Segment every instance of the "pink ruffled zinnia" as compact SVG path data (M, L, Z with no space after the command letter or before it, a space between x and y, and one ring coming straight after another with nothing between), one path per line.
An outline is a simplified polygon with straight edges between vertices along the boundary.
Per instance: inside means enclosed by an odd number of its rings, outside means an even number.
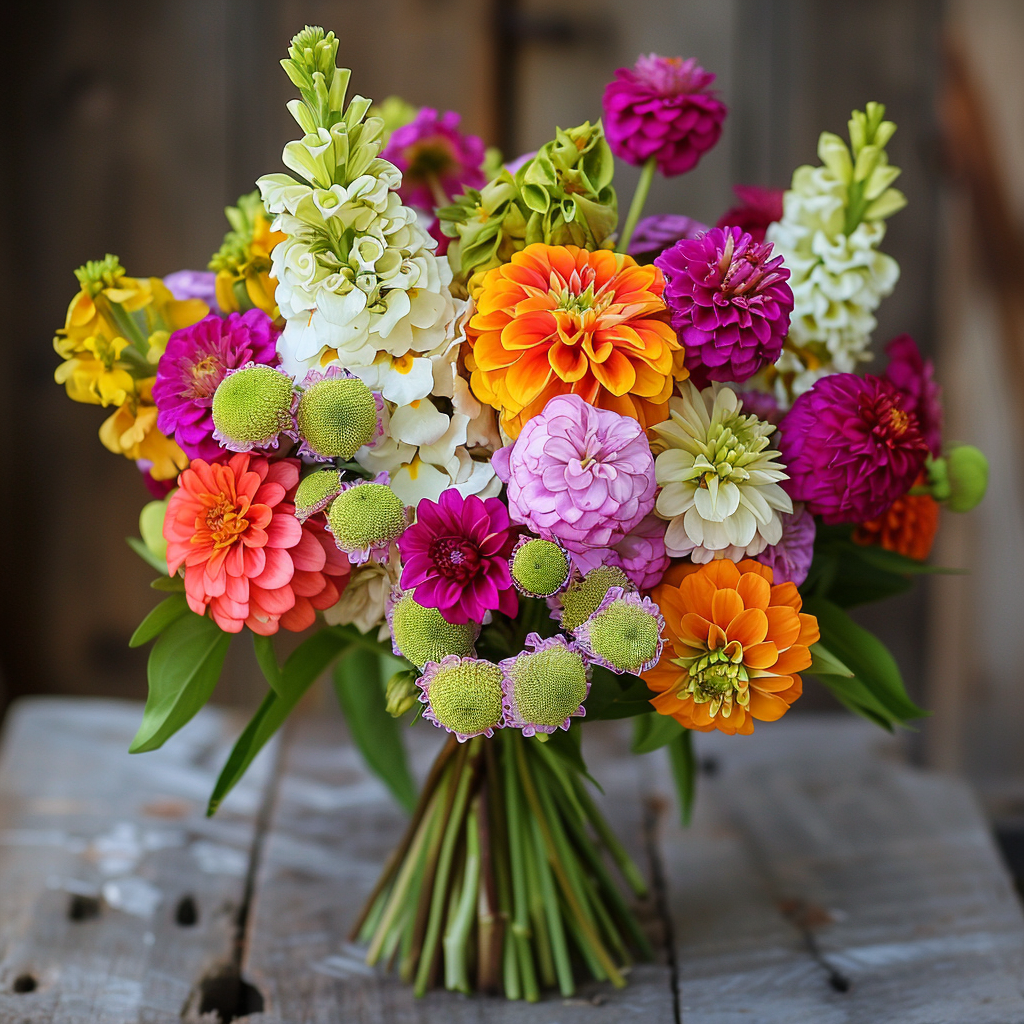
M614 154L632 165L641 166L653 155L659 171L666 177L676 176L692 169L703 154L719 140L727 108L709 88L716 76L700 67L695 59L669 58L652 54L639 57L633 68L620 68L615 73L615 80L607 85L603 99L605 132Z
M783 190L755 186L735 185L733 190L740 202L726 211L715 225L720 228L735 226L747 233L757 242L763 242L768 227L771 223L781 220L783 212Z
M514 445L497 450L491 461L497 476L507 484L510 517L543 538L557 540L570 552L576 565L585 572L599 563L604 549L613 547L652 510L657 488L652 451L643 429L635 419L589 405L579 395L572 394L553 397L541 413L528 421Z
M159 363L152 393L158 411L157 426L166 436L172 436L189 458L210 461L223 456L226 452L213 437L212 405L214 392L229 371L253 362L277 366L276 342L280 332L266 314L257 308L243 313L232 313L226 319L212 313L195 324L172 333Z
M666 276L665 300L672 312L672 325L686 349L686 364L696 385L703 388L710 382L742 382L779 358L789 326L794 301L782 255L772 258L772 243L758 243L737 227L712 229L697 239L679 241L654 261Z
M904 408L915 413L923 436L933 456L938 457L941 453L943 410L941 399L941 387L934 379L934 366L931 360L925 360L911 336L904 334L895 338L886 345L885 350L890 359L884 375L904 395Z
M455 624L482 621L487 612L494 610L513 617L519 609L508 562L516 537L505 505L497 498L464 497L458 490L451 488L442 493L437 503L425 498L417 505L416 523L407 529L397 542L404 566L400 583L403 590L412 592L417 603L425 607L437 608L446 621Z
M208 612L221 629L235 634L245 625L257 634L272 635L281 627L297 632L313 624L316 610L335 605L349 576L349 563L316 523L301 525L295 516L293 500L299 477L298 459L270 460L262 456L236 454L225 463L210 464L197 458L179 477L178 489L169 501L163 531L167 544L168 572L174 576L183 565L186 597L191 610L200 616Z
M907 409L905 397L890 381L876 376L843 373L827 376L797 398L779 429L779 448L790 478L783 486L794 500L804 502L812 514L821 516L826 523L862 522L879 517L898 498L907 492L923 468L928 451L915 414Z

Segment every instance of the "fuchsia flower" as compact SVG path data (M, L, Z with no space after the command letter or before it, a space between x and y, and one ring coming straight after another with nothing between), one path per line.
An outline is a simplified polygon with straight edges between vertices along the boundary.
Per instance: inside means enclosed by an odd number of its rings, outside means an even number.
M397 129L392 134L381 156L395 164L402 172L404 178L398 193L405 203L429 211L444 205L462 192L464 186L481 189L486 182L481 168L485 157L484 143L479 137L462 133L459 129L461 116L452 110L441 114L433 108L421 108L412 122Z
M510 616L517 614L518 601L509 570L508 560L516 539L506 508L498 498L465 497L453 487L443 492L436 503L428 499L421 500L417 508L417 520L397 541L404 565L401 580L402 590L413 591L416 602L424 607L437 608L449 623L481 622L488 611L496 610Z
M922 469L928 452L916 415L908 410L905 397L890 381L875 376L840 373L823 378L798 398L780 426L780 452L791 479L783 485L794 500L804 502L812 514L821 515L826 523L861 522L879 517L895 500L907 492Z
M799 586L806 580L812 560L816 528L814 518L803 505L796 504L792 513L781 513L782 537L777 544L769 546L755 556L755 560L773 569L773 583L778 584L789 582Z
M883 375L904 395L904 407L917 416L919 427L932 455L938 457L941 453L941 438L943 415L941 400L941 387L934 379L934 366L931 360L924 359L913 339L906 333L889 342L884 349L891 359Z
M613 153L630 164L641 166L653 155L659 171L666 177L676 176L692 169L703 154L719 140L727 108L709 88L716 76L700 67L695 59L667 58L652 54L639 57L633 68L620 68L615 73L615 80L607 85L603 99L605 132Z
M601 563L602 549L614 546L653 509L656 487L653 456L643 429L637 421L609 410L596 409L574 393L551 398L541 413L528 421L514 445L497 450L491 461L496 473L508 486L508 505L512 519L544 538L558 540L571 554L576 564L583 572Z
M169 338L166 349L159 362L152 394L158 409L157 426L166 436L172 436L188 457L212 461L225 455L224 450L213 437L212 405L214 392L229 371L253 362L275 366L277 362L276 343L279 332L265 313L257 308L243 313L232 313L225 319L212 313L192 326L176 331Z
M654 261L666 276L665 300L672 311L672 325L686 348L686 364L696 385L702 388L710 381L742 382L779 357L787 333L794 301L782 255L771 258L772 243L758 243L737 227L712 229L697 239L680 241Z
M733 189L740 203L726 211L715 225L720 228L736 226L752 236L755 242L763 242L767 228L771 223L781 220L783 213L783 190L754 186L736 185Z
M683 239L694 239L708 230L707 225L683 215L671 214L658 214L643 218L638 222L628 248L628 254L643 262L651 262L666 249Z

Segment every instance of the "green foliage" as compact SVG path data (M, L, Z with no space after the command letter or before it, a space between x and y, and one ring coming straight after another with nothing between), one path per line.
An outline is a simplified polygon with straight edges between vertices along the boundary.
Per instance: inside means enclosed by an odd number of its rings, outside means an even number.
M804 599L803 610L817 617L822 640L811 648L815 660L810 671L849 709L890 730L895 726L926 714L910 700L906 693L898 666L889 651L876 637L856 624L839 606L824 598L813 597Z
M184 594L173 594L154 607L134 632L129 642L129 646L133 648L140 646L152 640L162 633L175 621L187 613L189 608Z
M410 812L416 803L416 787L409 771L399 724L385 709L382 657L365 648L353 647L339 661L334 670L334 687L351 733L367 764L384 782L401 805Z
M190 720L209 699L217 682L231 638L208 617L201 617L190 612L168 623L150 653L148 665L149 694L140 727L129 749L132 754L156 749Z
M648 713L636 716L634 723L634 734L631 749L634 754L646 754L657 750L673 742L686 730L674 718L650 710Z
M696 789L697 767L692 745L692 731L682 728L680 733L668 744L670 763L679 802L681 821L684 827L690 824Z
M625 718L643 714L651 710L650 699L653 695L643 680L628 674L617 675L600 666L593 666L591 691L586 703L586 720L608 720Z
M155 590L166 592L179 593L185 593L184 580L179 576L176 575L172 577L162 576L157 578L151 582L150 587Z
M126 537L126 542L132 549L136 553L154 569L166 575L168 569L166 559L161 557L152 551L141 539L134 537Z

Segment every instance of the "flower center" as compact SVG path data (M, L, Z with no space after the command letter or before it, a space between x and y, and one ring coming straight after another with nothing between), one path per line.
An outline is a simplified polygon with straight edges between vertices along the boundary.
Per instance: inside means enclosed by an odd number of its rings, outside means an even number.
M567 282L552 271L550 282L550 293L556 302L556 308L576 316L581 316L589 312L600 313L611 303L613 296L606 286L600 289L595 289L596 273L592 267L586 266L581 270L574 270Z
M220 495L216 504L208 509L201 523L196 526L204 525L209 537L213 542L215 549L220 549L231 545L249 526L248 520L240 515L233 502L225 495ZM202 538L198 531L192 539L193 543L199 542Z
M736 640L701 656L689 666L688 673L680 688L679 697L690 695L696 704L709 704L708 711L712 719L720 713L725 719L731 716L734 703L745 708L749 702L748 674L743 664L743 646Z
M726 298L753 297L780 279L775 270L783 261L781 255L771 260L772 243L757 243L749 240L742 242L737 250L734 235L730 230L719 260L719 270L723 277L718 289Z
M450 141L442 136L435 136L417 141L405 149L403 155L409 163L404 177L413 180L427 180L432 176L440 176L457 166L457 158Z
M432 541L430 548L430 556L439 573L448 579L466 579L476 574L480 562L479 553L475 545L463 538L451 537L441 537Z
M756 417L739 415L720 422L713 422L708 430L703 455L695 460L694 468L701 471L698 486L708 487L712 479L740 481L746 480L749 474L745 467L760 458L770 440L753 429L760 424Z
M185 390L181 396L194 400L203 399L211 399L224 375L223 365L212 354L189 366Z
M685 59L678 57L664 57L653 55L639 57L634 70L638 79L656 91L666 96L677 95L692 92L700 88L707 73L698 66L695 58Z

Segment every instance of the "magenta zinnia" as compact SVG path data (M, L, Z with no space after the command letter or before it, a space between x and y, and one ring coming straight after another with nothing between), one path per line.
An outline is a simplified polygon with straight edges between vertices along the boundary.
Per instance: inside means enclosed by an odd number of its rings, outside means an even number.
M772 243L758 243L737 227L712 229L697 239L679 241L654 261L666 276L665 300L672 311L672 325L686 349L686 365L699 388L711 381L743 382L779 357L787 333L794 300L782 256L771 257Z
M619 68L615 80L606 87L603 100L605 133L613 153L630 164L640 166L653 156L659 171L666 177L682 174L695 167L702 154L718 142L727 108L709 88L716 76L700 67L695 59L669 58L651 54L639 58L633 68Z
M402 590L413 592L416 602L424 607L438 609L447 622L453 623L480 622L488 611L498 611L513 617L519 608L509 568L508 560L516 539L505 505L498 498L465 497L453 487L443 492L437 503L425 498L417 506L417 522L407 529L398 542L404 565L401 581Z
M152 394L158 409L157 427L166 435L172 436L190 459L199 458L209 461L222 457L227 453L213 438L212 402L215 391L229 371L251 363L277 365L276 342L279 332L265 313L256 308L243 314L232 313L225 319L212 313L192 326L173 332L159 362Z
M780 452L791 479L783 486L795 501L803 501L811 513L822 517L826 523L861 522L877 518L899 497L907 492L923 467L928 451L915 414L907 410L905 398L890 381L874 376L843 373L820 379L811 390L799 396L780 426Z
M933 456L938 457L941 453L941 439L943 415L941 400L941 387L934 379L934 366L931 360L924 359L912 337L904 333L886 344L885 350L890 359L884 375L903 395L904 408L916 415L923 436Z
M781 220L783 213L783 190L755 186L735 185L733 190L740 202L726 211L718 221L716 227L722 228L735 226L750 234L756 242L763 242L768 227L771 223Z

